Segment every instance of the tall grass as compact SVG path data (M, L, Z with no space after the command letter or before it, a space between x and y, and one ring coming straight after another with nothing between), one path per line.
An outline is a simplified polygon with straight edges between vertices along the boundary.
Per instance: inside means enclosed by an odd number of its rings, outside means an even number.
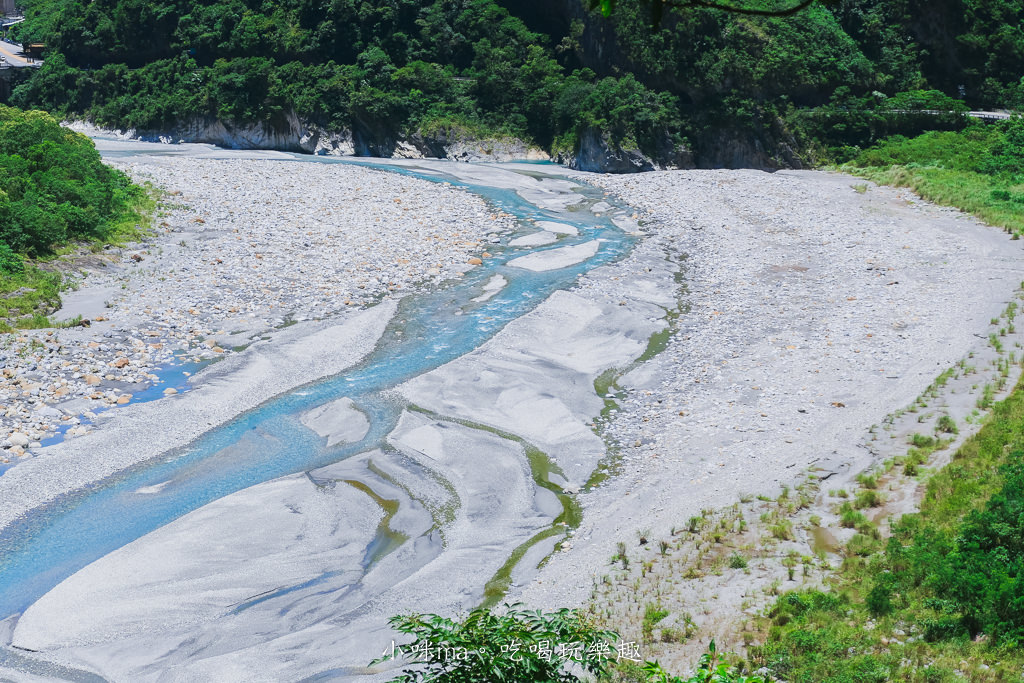
M1000 227L1017 236L1024 232L1024 179L1019 172L1024 152L1016 142L1024 133L1024 121L1017 119L997 125L976 124L961 132L931 132L912 138L894 136L860 153L840 169L881 184L910 188L926 200L963 210L990 224Z
M768 638L763 646L752 649L753 665L768 667L774 675L790 681L1018 681L1024 668L1024 649L983 632L973 634L971 624L979 621L953 596L942 575L941 565L971 527L966 526L999 495L1001 500L1018 500L1006 497L1006 465L1020 460L1024 442L1024 387L1019 385L1011 396L996 405L988 423L958 449L951 462L929 480L919 513L905 516L894 524L894 535L886 547L863 534L855 535L846 549L846 558L831 579L831 591L808 590L781 595L768 615ZM980 567L1019 560L1021 546L1008 536L1006 544L992 551L990 562L980 562ZM951 580L967 582L986 581L984 570L968 576L961 571Z

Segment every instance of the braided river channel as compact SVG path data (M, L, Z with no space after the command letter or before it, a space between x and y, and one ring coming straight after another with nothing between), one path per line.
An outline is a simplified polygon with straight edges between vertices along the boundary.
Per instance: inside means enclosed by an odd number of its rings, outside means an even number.
M60 496L0 531L0 617L11 623L58 584L103 557L217 500L274 479L306 473L317 484L324 480L320 473L365 453L395 454L389 437L404 419L442 418L410 403L395 388L472 352L558 291L571 288L583 273L626 257L636 242L635 223L601 191L569 177L563 168L541 164L461 164L432 161L358 161L273 153L285 173L296 165L314 163L363 163L382 170L465 187L494 207L520 219L520 231L503 237L492 255L463 277L402 298L374 350L359 363L341 373L284 393L168 452L121 471L90 486ZM404 486L408 496L387 488L401 477L380 475L381 488L355 475L337 475L371 496L386 512L369 541L360 547L357 571L325 572L283 584L231 607L233 615L292 593L327 595L352 592L382 559L404 547L417 547L414 557L437 556L444 544L442 505L431 508L435 523L396 530L403 506L418 506L412 487ZM352 442L332 443L305 425L301 416L345 398L369 423L364 435ZM565 528L569 503L560 488L567 480L556 477L540 506L545 524L532 530L527 538ZM558 467L517 436L492 429L486 436L531 454L534 474L560 471ZM557 243L511 246L509 240L536 232L542 223L558 234ZM533 254L543 259L554 254L559 254L546 271L517 266L512 260ZM139 154L188 154L170 145L163 152L122 150L109 144L103 154L117 159ZM0 661L17 668L20 655L6 647ZM205 155L228 160L241 153L214 149ZM512 553L496 542L507 572ZM454 428L481 428L464 420L450 423ZM480 586L492 577L479 576Z

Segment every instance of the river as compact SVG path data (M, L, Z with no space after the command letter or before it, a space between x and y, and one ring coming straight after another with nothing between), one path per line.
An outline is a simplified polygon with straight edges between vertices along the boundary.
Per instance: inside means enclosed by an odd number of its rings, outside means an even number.
M13 626L18 615L67 578L105 556L209 504L254 486L301 473L316 473L361 454L395 451L393 435L405 416L423 415L394 389L476 350L509 324L530 312L557 291L571 288L583 273L626 257L637 238L621 229L626 212L609 204L602 191L567 177L563 169L542 164L470 165L447 162L357 161L276 153L270 156L280 164L359 163L436 182L453 183L481 196L496 209L517 216L523 229L511 237L537 232L532 221L550 221L561 236L555 244L511 246L506 235L502 247L464 277L435 289L403 298L374 351L359 364L341 373L279 396L188 443L80 490L72 491L40 507L0 532L0 616ZM383 559L406 544L432 546L414 555L426 561L438 555L446 544L436 522L417 539L395 529L387 522L400 512L394 499L363 482L362 486L387 512L372 538L361 551L360 575L327 572L290 582L233 609L232 614L279 596L325 589L347 592ZM331 444L303 423L303 415L344 398L369 421L365 435L352 443ZM529 542L516 544L519 558L533 540L563 536L573 503L552 482L537 480L538 487L553 490L542 507L544 523L529 530ZM526 448L535 475L561 471L555 462L513 435L499 434L513 449ZM552 249L568 255L569 263L547 270L535 270L509 263L535 253L543 260ZM98 145L109 159L155 154L153 148L101 140ZM247 159L251 154L184 145L166 148L156 153L182 155L199 148L206 157ZM495 544L505 573L511 572L507 545ZM481 575L474 590L478 594L490 577ZM7 664L19 666L8 650Z

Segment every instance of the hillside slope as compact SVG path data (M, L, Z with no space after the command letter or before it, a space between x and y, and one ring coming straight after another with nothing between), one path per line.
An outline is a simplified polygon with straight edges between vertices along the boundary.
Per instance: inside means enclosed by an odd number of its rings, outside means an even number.
M1019 72L1024 59L1024 0L946 0L926 5L918 0L850 0L813 7L791 18L757 18L704 9L672 10L655 26L644 3L622 0L610 18L587 10L581 0L502 2L496 0L284 1L222 0L140 2L136 0L26 0L28 20L16 29L21 40L45 41L53 50L42 69L13 95L15 105L41 107L102 125L186 139L212 138L224 144L341 153L412 156L471 156L494 148L490 142L472 147L475 140L505 139L510 157L532 144L581 169L625 171L669 167L800 166L831 148L866 144L881 136L960 124L900 115L865 117L864 113L907 109L898 93L937 90L916 101L926 108L942 108L952 96L974 107L1019 106L1024 98Z

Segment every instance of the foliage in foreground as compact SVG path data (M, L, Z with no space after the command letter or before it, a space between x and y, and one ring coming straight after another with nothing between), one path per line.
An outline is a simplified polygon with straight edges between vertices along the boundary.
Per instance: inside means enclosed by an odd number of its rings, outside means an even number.
M633 643L621 643L615 631L597 629L578 610L562 609L552 612L523 610L520 605L505 605L501 615L483 608L473 610L462 622L432 614L392 616L390 623L397 632L413 636L412 642L393 646L372 664L400 658L410 665L391 683L436 683L571 682L587 679L607 680L613 669L620 661L637 662L639 655ZM765 683L761 677L743 675L724 661L712 641L693 676L686 678L670 675L656 662L646 662L642 668L647 680L653 683Z
M780 597L770 615L772 622L767 643L754 651L754 660L788 681L957 681L1020 681L1024 658L1020 645L1024 640L1024 385L1018 385L1013 394L995 407L987 424L958 450L950 464L930 477L920 513L902 516L886 546L860 556L850 551L834 578L834 591L797 591Z
M465 682L576 681L578 672L584 671L600 676L607 674L610 663L615 661L617 633L596 629L576 610L563 609L549 613L526 611L517 605L507 606L503 614L496 614L484 608L475 609L461 622L431 614L395 616L389 621L395 630L415 637L411 643L396 647L374 663L403 656L413 667L404 670L392 683L411 683L423 681Z

